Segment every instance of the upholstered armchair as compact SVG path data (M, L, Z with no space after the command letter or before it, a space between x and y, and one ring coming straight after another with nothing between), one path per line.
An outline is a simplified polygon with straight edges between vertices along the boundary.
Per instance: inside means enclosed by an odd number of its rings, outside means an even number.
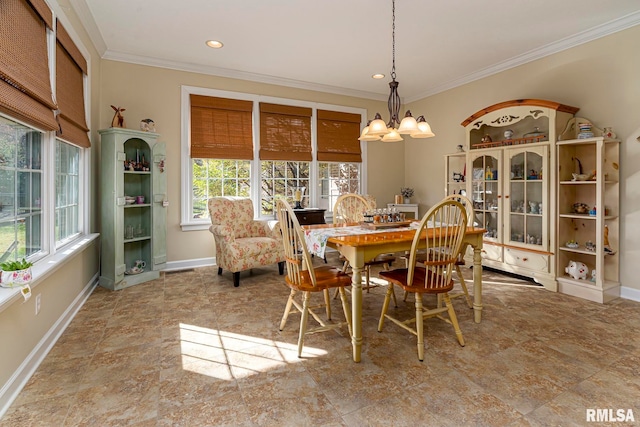
M208 207L212 224L209 229L214 237L216 248L216 258L219 276L224 269L233 273L234 286L238 288L240 272L246 270L278 263L280 276L283 274L285 257L280 228L278 222L273 220L255 220L252 201L248 198L230 197L215 197L208 200Z

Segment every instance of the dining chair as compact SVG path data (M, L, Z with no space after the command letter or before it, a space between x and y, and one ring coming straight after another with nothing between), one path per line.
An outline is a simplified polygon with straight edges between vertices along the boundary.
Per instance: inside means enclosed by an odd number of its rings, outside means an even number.
M304 335L334 329L347 325L350 337L352 332L350 307L346 296L345 287L351 286L351 277L338 268L328 265L314 266L304 237L304 233L294 212L290 205L284 199L277 199L276 204L276 212L281 227L287 273L285 277L286 283L290 290L284 313L279 328L281 332L284 328L291 311L294 307L301 315L298 345L298 357L301 357L304 343ZM330 304L328 296L328 290L336 288L341 298L345 322L329 323L331 319ZM324 304L311 305L311 297L312 293L322 293ZM310 330L307 325L309 314L321 325ZM327 309L327 321L323 320L313 309L322 308ZM301 302L297 300L298 293L303 297Z
M462 245L467 226L467 214L463 204L454 200L443 200L428 211L417 227L409 254L408 267L379 272L380 277L392 283L386 293L378 326L378 331L382 332L384 320L388 319L399 326L417 336L418 359L424 361L424 318L437 317L452 325L460 345L465 345L455 312L448 293L453 289L454 283L451 276ZM415 294L415 317L403 320L387 313L394 286L400 286L405 292ZM429 309L423 307L422 294L441 294L446 306ZM417 265L416 258L419 251L431 254L421 265ZM443 316L444 311L448 313L448 318ZM430 234L430 238L424 238L425 234ZM410 327L413 322L416 327Z
M465 256L468 244L464 243L461 249L455 264L456 275L460 283L461 292L449 293L449 298L454 299L460 297L464 297L469 308L473 309L473 304L463 275L461 267L466 265ZM447 195L443 200L454 200L460 202L464 207L467 213L467 226L474 226L475 210L474 212L473 203L466 196L458 194ZM426 254L420 253L416 258L416 262L423 263L426 258ZM437 304L439 308L442 304L442 298L439 294Z
M371 197L368 199L364 196L352 193L347 193L339 196L333 208L333 224L358 223L363 222L364 216L364 212L375 208L375 201L371 202ZM368 292L372 288L380 285L370 283L370 277L371 267L375 265L382 265L384 270L389 270L393 262L396 261L396 257L391 254L382 254L364 263L365 283L362 289ZM346 272L349 267L349 262L345 260L343 266L343 271ZM394 295L394 303L395 301L395 293Z

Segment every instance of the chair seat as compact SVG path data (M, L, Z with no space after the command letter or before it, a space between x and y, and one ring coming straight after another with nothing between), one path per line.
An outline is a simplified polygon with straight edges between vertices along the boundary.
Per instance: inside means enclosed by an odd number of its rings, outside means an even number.
M405 291L413 293L429 293L434 294L447 292L453 289L454 284L453 280L450 280L447 286L436 288L438 289L426 288L424 285L428 275L429 284L437 281L432 272L422 267L415 267L414 274L413 283L412 287L407 285L407 268L400 268L388 271L381 271L379 274L380 277L386 280L394 283L402 287Z
M259 257L267 254L271 255L281 247L283 242L270 237L247 237L245 238L240 238L235 240L231 246L235 250L242 254L242 258Z
M328 265L319 266L314 268L316 280L316 285L314 286L311 281L310 275L308 271L300 271L301 280L299 285L290 281L288 275L286 279L288 286L299 291L306 292L308 291L315 292L326 289L350 286L352 281L351 276L343 272L339 269Z

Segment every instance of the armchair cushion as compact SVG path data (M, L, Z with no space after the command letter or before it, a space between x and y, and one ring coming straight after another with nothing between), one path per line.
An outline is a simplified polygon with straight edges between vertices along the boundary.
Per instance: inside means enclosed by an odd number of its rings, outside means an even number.
M232 197L215 197L208 200L208 206L212 224L209 229L213 235L216 245L216 260L218 267L231 272L237 272L257 267L264 266L281 262L285 260L282 239L278 222L271 220L253 220L253 205L251 199Z

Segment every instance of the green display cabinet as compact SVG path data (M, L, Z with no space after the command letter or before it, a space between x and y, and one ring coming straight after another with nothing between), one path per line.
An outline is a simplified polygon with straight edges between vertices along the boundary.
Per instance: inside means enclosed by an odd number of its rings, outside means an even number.
M166 199L165 144L158 142L159 134L120 128L100 129L101 141L101 272L99 284L108 289L117 290L158 278L166 263Z

